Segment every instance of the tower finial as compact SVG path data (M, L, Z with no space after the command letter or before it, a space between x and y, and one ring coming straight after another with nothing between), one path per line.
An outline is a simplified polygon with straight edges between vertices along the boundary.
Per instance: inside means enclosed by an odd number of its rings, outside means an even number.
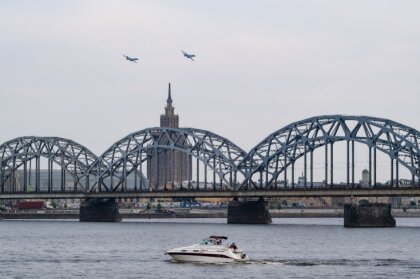
M161 127L165 127L178 128L179 126L179 119L177 114L176 116L174 112L175 108L172 105L171 89L171 85L169 82L168 87L168 93L167 104L165 108L165 114L161 116L160 121L161 119Z
M171 91L171 85L169 82L168 92L168 96L167 101L168 105L171 105L172 104Z

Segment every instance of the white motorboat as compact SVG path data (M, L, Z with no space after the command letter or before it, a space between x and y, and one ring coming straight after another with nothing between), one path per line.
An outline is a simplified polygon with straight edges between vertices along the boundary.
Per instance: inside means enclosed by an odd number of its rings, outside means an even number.
M247 256L243 251L238 249L235 243L228 245L223 242L228 238L224 236L211 236L202 240L199 244L195 244L190 246L175 248L168 250L165 254L170 255L175 261L192 262L219 263L226 263L240 261L238 262L243 262L249 260Z

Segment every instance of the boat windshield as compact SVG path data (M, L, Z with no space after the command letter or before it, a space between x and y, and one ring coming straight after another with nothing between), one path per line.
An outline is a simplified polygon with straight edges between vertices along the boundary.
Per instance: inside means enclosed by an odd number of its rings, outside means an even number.
M201 240L200 245L222 245L222 239L208 238Z

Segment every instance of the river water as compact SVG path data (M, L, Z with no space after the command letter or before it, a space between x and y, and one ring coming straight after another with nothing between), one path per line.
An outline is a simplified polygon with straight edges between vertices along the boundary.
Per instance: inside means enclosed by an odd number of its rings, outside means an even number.
M224 219L126 220L121 223L81 223L77 221L43 220L0 220L0 278L253 278L420 278L420 219L402 218L397 220L397 228L348 229L344 228L342 219L314 219L274 219L272 225L227 225ZM197 264L172 262L164 253L169 248L190 245L212 234L226 235L248 254L251 260L247 263L229 264Z

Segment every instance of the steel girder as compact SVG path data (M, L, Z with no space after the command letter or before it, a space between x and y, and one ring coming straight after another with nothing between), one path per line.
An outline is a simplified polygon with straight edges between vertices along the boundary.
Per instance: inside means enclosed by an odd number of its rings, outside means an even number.
M128 175L134 171L139 171L138 169L147 158L160 151L165 150L176 150L196 158L212 171L214 171L224 184L230 186L235 183L238 163L245 158L246 152L225 138L208 131L191 128L182 128L178 129L170 128L160 128L158 127L145 129L131 134L127 136L115 143L110 147L99 157L97 162L91 168L89 173L96 176L95 182L91 187L90 191L127 191L124 183ZM234 177L233 181L226 176L229 174ZM143 175L140 170L139 175Z
M13 175L17 169L24 164L26 169L26 162L42 157L47 158L50 162L54 162L72 176L80 187L84 190L89 186L81 182L80 178L86 174L92 164L97 161L97 156L87 148L73 141L67 139L55 137L41 137L29 136L27 137L21 137L11 140L0 145L0 185L3 186L5 181Z
M300 158L305 157L319 147L330 146L339 141L346 141L349 151L349 143L359 142L367 145L370 153L379 150L409 170L413 177L420 178L420 153L419 144L420 132L415 129L387 119L363 116L330 115L313 117L293 123L271 134L247 153L230 141L209 131L190 128L175 129L169 128L149 128L130 134L112 145L98 158L86 148L70 140L54 137L23 137L12 140L0 145L0 187L22 165L34 158L44 157L58 164L77 181L77 185L85 192L102 191L116 192L126 190L124 183L132 172L145 181L140 166L155 152L166 150L177 150L196 158L207 168L211 169L230 190L242 190L276 188L279 175ZM89 181L93 176L95 181Z
M288 166L293 164L296 160L318 148L338 141L359 142L367 145L370 151L374 149L384 152L404 166L410 171L413 177L420 177L420 151L419 146L420 132L415 129L387 119L363 116L330 115L313 117L293 123L269 135L249 152L246 157L238 166L246 174L245 179L241 184L240 189L261 188L277 188L277 178Z

